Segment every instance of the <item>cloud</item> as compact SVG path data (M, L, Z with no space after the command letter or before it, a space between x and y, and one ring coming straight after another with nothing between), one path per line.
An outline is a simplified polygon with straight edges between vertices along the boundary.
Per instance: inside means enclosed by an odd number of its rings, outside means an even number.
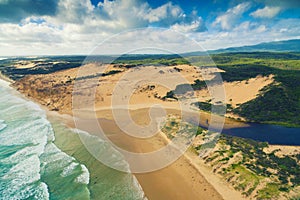
M158 7L154 8L146 2L138 0L117 0L111 1L105 0L94 7L89 0L61 0L58 7L57 16L48 18L48 20L55 24L59 23L65 26L69 24L77 24L81 26L77 28L83 32L94 31L116 33L127 29L149 27L147 26L166 27L170 27L176 24L181 25L186 24L199 24L200 20L198 16L187 17L183 10L179 6L169 2ZM199 26L198 30L204 30Z
M200 16L199 18L195 20L190 22L191 23L177 23L171 26L170 28L176 31L181 32L187 33L192 32L202 32L207 30L206 26L205 26L202 18Z
M55 15L57 9L58 1L59 0L46 0L48 1L42 0L0 0L0 23L14 22L15 23L19 22L20 20L29 16L43 16L47 15L51 16Z
M53 54L61 52L65 54L83 53L87 53L97 45L109 37L120 32L136 28L157 27L171 28L183 32L190 32L205 31L206 29L202 18L198 16L196 12L186 15L181 7L170 2L157 7L153 7L145 1L135 0L115 0L113 1L105 0L97 5L92 5L90 0L60 0L54 4L55 0L51 0L53 6L46 11L41 10L34 12L27 8L24 2L31 2L28 0L19 0L18 6L14 7L13 0L0 0L0 9L10 5L10 10L24 10L12 19L5 21L6 17L0 16L3 23L0 23L0 44L1 46L0 51L3 55L8 54ZM37 0L37 4L42 0ZM47 1L46 6L51 1ZM43 6L38 7L43 9Z
M280 7L271 7L267 6L261 9L259 9L251 13L250 15L256 18L272 18L279 14L279 12L280 12L282 8Z
M94 50L93 54L99 55L104 54L112 54L112 52L116 54L133 53L142 53L149 52L158 54L161 53L181 53L191 51L198 51L202 50L198 44L198 43L192 40L184 34L181 34L170 29L156 28L147 28L145 29L140 29L134 30L117 35L107 41L99 46Z
M91 4L90 0L0 0L0 55L22 55L65 54L87 54L99 43L117 33L136 28L155 27L171 28L173 30L184 33L202 44L206 49L214 49L232 46L238 46L283 39L287 39L299 37L300 29L300 19L289 19L277 18L276 21L268 20L263 22L257 18L264 16L264 18L275 15L274 8L278 7L282 10L293 8L291 2L297 5L298 0L279 1L277 6L270 0L255 0L257 4L246 2L234 6L213 19L211 30L207 30L206 25L210 22L213 12L207 18L203 18L195 11L187 13L177 4L170 2L158 6L154 6L144 0L104 0L96 5ZM121 49L123 44L133 44L137 38L147 38L154 41L161 41L161 47L168 46L175 50L184 42L168 32L163 32L163 36L155 32L138 31L123 40L119 40L120 44L114 51ZM245 16L251 7L262 3L265 7L251 13L252 17Z
M245 3L238 4L238 5L234 7L229 9L224 13L218 16L214 22L213 21L213 26L215 26L220 25L223 30L229 30L235 26L237 22L246 11L250 9L250 4L249 2L245 2Z
M200 33L196 33L189 35L194 39L199 42L199 44L203 46L204 49L212 50L222 48L234 47L257 44L264 42L268 42L282 40L296 39L300 39L299 33L300 31L300 27L297 25L300 24L300 19L294 19L282 19L278 20L276 24L271 25L267 26L256 22L245 22L236 27L231 31L225 31L215 32L207 34L206 32Z
M202 32L207 31L207 27L206 27L203 19L201 18L203 17L199 17L197 11L195 10L190 14L188 15L182 14L179 18L178 22L177 22L170 27L173 30L185 33L194 32Z
M157 8L153 9L149 9L148 5L148 10L143 12L144 17L143 18L147 20L150 24L151 23L162 21L166 24L170 25L176 21L179 16L180 18L183 14L183 10L177 5L174 5L170 2L167 3Z

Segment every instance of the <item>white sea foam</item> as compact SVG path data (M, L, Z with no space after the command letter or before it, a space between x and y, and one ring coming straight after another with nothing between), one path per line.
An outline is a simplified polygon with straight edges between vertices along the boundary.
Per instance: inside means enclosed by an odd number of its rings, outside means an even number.
M85 167L87 166L81 165L82 172L83 173L74 180L79 183L86 184L86 185L89 184L89 180L90 176L88 169Z
M29 157L33 155L35 155L39 156L43 153L44 149L44 145L43 144L39 144L39 145L32 146L28 146L18 151L12 155L2 160L1 162L5 164L10 164L19 163Z
M1 176L0 182L2 182L6 183L5 188L6 189L2 191L2 196L7 197L12 197L16 199L26 199L33 195L35 190L33 184L35 182L40 180L40 162L38 156L34 155L20 162L14 166L2 177ZM10 199L12 198L7 198Z
M16 129L12 131L8 129L5 129L3 130L5 134L1 134L0 137L0 145L8 146L9 145L19 145L30 144L37 145L42 143L45 144L47 140L47 136L43 132L39 132L41 127L34 126L36 127L24 128L16 128Z
M66 177L72 174L72 173L79 164L74 162L70 162L72 163L70 164L66 167L64 169L60 175L63 177Z
M22 190L16 191L15 191L11 188L6 189L0 197L1 200L13 200L28 199L43 200L47 200L49 199L49 195L48 188L46 184L42 182L42 183L35 187L31 185L23 187Z
M36 194L35 192L34 198L38 200L45 200L49 199L49 193L47 183L46 185L43 181L39 186L37 190L36 188Z
M83 140L85 145L90 152L97 152L97 155L94 155L94 157L106 165L110 166L114 166L125 171L130 172L129 164L127 163L122 154L113 147L109 142L105 141L100 138L96 136L92 135L85 131L77 129L72 129L74 133L79 134L79 135L82 141Z
M73 157L69 156L56 147L53 143L48 143L45 148L45 150L44 154L40 157L42 169L45 173L50 173L58 169L63 169L67 167L71 162L75 162L75 160Z
M75 133L79 134L82 140L84 140L86 145L93 145L97 147L98 148L103 148L98 150L99 154L102 154L101 158L106 158L105 162L108 162L105 164L112 163L113 163L114 166L118 166L123 168L130 172L129 164L127 163L123 157L120 152L119 152L115 149L107 142L96 136L90 135L88 132L77 129L72 129L74 133ZM131 180L128 184L129 188L131 184L132 190L136 191L134 193L133 191L134 199L140 199L147 200L147 199L141 186L134 175L132 175ZM81 177L79 177L75 180L77 180Z
M7 123L6 125L4 120L0 120L0 131L6 128L7 127Z
M45 183L40 182L41 175L40 174L40 161L39 156L44 152L44 148L47 142L47 135L49 123L45 121L44 116L40 115L36 111L32 113L29 108L30 104L26 105L27 101L9 94L9 87L5 88L1 88L0 92L1 92L0 100L1 104L0 115L2 119L0 123L1 128L5 124L7 128L1 129L0 140L0 145L6 148L13 148L17 145L22 145L24 147L8 157L1 160L2 163L12 167L5 169L5 173L1 175L0 180L1 184L0 199L45 199L49 199L48 189Z
M141 186L138 181L134 175L132 175L133 177L133 184L138 191L137 196L138 194L138 199L148 200L144 193L144 192Z
M11 94L12 89L5 82L0 80L0 119L1 117L0 126L1 133L0 136L0 145L4 148L14 148L18 151L6 158L0 160L0 162L9 166L5 169L1 169L3 173L0 176L0 200L5 199L49 199L47 182L41 182L41 173L50 175L54 171L58 171L63 170L62 175L66 175L76 173L78 179L82 184L87 184L89 180L89 173L87 169L84 165L80 165L82 173L78 170L74 171L76 167L79 167L79 163L72 157L63 152L52 143L55 139L52 127L46 116L45 112L36 104ZM12 153L15 150L11 149ZM51 162L51 165L46 165Z
M18 107L19 108L23 107L23 105L21 104L15 104L14 106L8 107L4 109L3 109L0 111L4 114L16 111Z
M8 173L6 173L3 177L3 179L8 179L12 180L18 184L20 184L31 183L40 179L40 173L39 175L40 167L40 161L37 155L34 155L20 162L11 168ZM17 178L19 181L16 181Z
M1 79L0 80L0 86L3 87L9 87L10 83Z

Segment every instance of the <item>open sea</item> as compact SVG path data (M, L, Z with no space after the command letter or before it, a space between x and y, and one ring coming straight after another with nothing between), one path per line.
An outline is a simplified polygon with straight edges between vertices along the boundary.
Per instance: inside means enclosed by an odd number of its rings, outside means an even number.
M50 199L55 199L59 200L70 199L131 199L145 199L144 194L140 186L133 175L127 173L119 172L98 163L84 148L75 132L59 123L55 124L49 122L45 112L36 104L21 97L14 89L10 88L7 82L0 80L0 200L39 199L37 200ZM55 141L56 135L61 137ZM74 141L69 140L74 136ZM62 151L63 147L66 151Z

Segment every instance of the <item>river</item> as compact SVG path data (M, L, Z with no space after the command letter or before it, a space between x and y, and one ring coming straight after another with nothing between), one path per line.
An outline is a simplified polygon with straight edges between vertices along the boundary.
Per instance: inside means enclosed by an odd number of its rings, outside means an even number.
M267 142L270 144L283 145L289 145L300 146L300 128L294 128L286 127L278 125L263 124L255 123L249 123L249 126L236 128L224 129L223 129L222 133L228 135L251 139L258 141Z

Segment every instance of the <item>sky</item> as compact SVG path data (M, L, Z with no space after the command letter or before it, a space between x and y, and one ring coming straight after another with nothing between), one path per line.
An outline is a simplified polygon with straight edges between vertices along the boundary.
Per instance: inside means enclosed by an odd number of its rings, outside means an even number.
M109 54L119 53L121 46L129 46L134 42L138 43L140 47L147 46L152 41L174 51L192 51L197 49L188 49L189 44L186 40L176 36L173 32L185 37L199 45L204 50L209 50L267 42L300 38L300 0L253 0L249 1L235 0L214 0L210 1L194 0L110 0L0 0L0 56L37 55L85 55L89 54L104 41L112 40L119 45L110 44Z

